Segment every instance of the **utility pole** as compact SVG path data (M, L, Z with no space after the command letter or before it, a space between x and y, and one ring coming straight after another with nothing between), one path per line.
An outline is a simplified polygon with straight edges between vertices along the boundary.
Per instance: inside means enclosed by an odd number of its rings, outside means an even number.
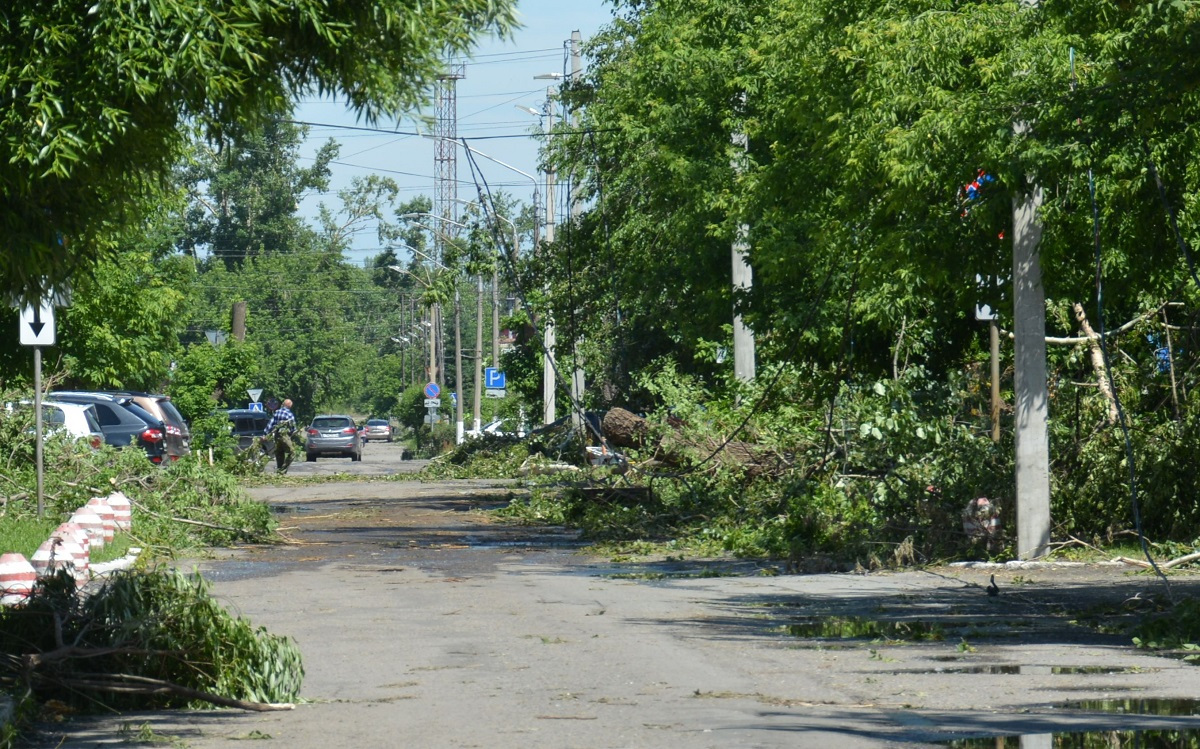
M483 368L483 299L484 290L482 274L477 274L477 293L475 361L474 393L473 404L473 430L478 435L481 430L481 399Z
M752 288L753 278L752 269L747 261L747 256L750 248L748 242L749 227L745 222L739 222L732 248L732 285L734 301L733 330L734 364L735 377L740 381L749 383L755 379L756 367L755 339L753 331L746 326L741 315L737 310L737 297L743 290L748 291ZM746 170L748 147L748 139L745 133L735 132L732 137L732 142L735 149L732 164L735 176L741 176Z
M556 335L552 315L548 313L543 325L544 364L543 369L543 424L550 424L556 420L556 383L554 359L556 342ZM550 244L554 243L555 227L555 172L552 164L548 164L546 171L546 208L545 243ZM549 87L547 91L548 133L552 133L554 125L554 110L553 87Z
M1048 421L1048 384L1045 335L1045 300L1038 245L1043 231L1036 214L1044 199L1040 185L1032 184L1013 200L1014 358L1015 462L1015 478L1018 536L1017 551L1020 559L1040 558L1047 552L1050 539L1050 483ZM1014 125L1014 137L1021 138L1029 132L1029 123L1019 122ZM1035 12L1040 0L1020 0L1025 9Z
M455 351L455 406L456 428L456 444L461 444L464 439L464 428L463 405L465 398L465 393L463 387L463 379L461 329L461 308L459 291L456 284L454 299Z
M574 330L574 340L572 348L572 358L573 370L570 389L572 408L572 430L581 438L585 438L583 421L584 417L583 400L585 389L585 373L582 363L582 353L583 334L578 330ZM582 39L580 31L572 31L570 44L571 54L571 84L578 84L582 71L581 45ZM573 233L576 228L583 208L578 195L578 189L573 174L570 182L571 194L571 225ZM572 123L575 130L579 130L581 117L577 106L572 112ZM572 321L576 316L572 311Z
M240 342L244 342L246 334L247 304L245 301L233 302L231 313L231 333L233 338Z
M1048 423L1048 385L1045 336L1045 301L1038 245L1043 231L1036 214L1043 201L1041 186L1032 185L1025 194L1014 197L1013 226L1015 449L1018 555L1022 560L1042 557L1048 549L1050 525L1050 497ZM1022 135L1025 126L1018 124L1017 135Z

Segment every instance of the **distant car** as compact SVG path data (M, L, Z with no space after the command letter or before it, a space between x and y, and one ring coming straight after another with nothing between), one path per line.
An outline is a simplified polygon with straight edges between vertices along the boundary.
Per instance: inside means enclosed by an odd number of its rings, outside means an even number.
M364 435L364 441L381 440L388 442L392 442L392 428L389 422L383 419L367 419Z
M70 392L54 392L51 397L63 402L90 404L95 411L105 442L115 447L135 445L144 450L152 463L161 464L166 456L166 426L163 421L136 404L131 397L102 393Z
M325 415L316 417L306 430L305 449L307 462L313 462L320 456L332 455L342 457L350 457L352 461L362 461L362 440L359 430L352 417L345 415Z
M239 451L252 447L255 441L266 434L265 429L270 420L270 415L261 411L253 411L246 409L231 409L226 412L230 421L231 434L237 439ZM265 447L269 452L273 447L273 441L269 441Z
M187 422L171 401L169 396L136 391L118 390L104 392L132 397L134 402L164 422L167 432L166 442L168 456L172 461L190 454L191 433Z
M94 410L90 405L52 401L42 401L42 417L44 434L62 432L73 438L84 441L93 449L99 449L104 442L104 436Z

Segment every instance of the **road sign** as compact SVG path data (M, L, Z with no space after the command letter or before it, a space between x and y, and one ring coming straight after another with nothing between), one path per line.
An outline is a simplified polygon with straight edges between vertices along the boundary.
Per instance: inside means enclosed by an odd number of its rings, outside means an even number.
M499 389L503 390L506 386L506 374L497 368L493 367L489 367L484 369L485 379L485 388L490 389Z
M21 307L20 322L20 344L30 346L49 346L55 344L55 333L54 306L48 301L41 301L37 307L25 306Z
M978 321L984 321L997 320L999 316L993 311L989 305L975 305L975 319Z
M253 403L258 403L263 392L263 388L253 388L246 390ZM261 409L251 409L254 410L263 410Z
M248 410L254 412L265 412L264 408L264 404L256 400L248 404Z
M424 402L425 407L430 408L438 408L441 404L441 400L438 398L426 398Z
M485 396L489 398L502 398L506 397L506 389L494 389L490 388L485 391Z
M440 395L440 387L434 382L428 382L423 391L426 398L435 399Z
M450 397L452 406L457 406L458 401L456 392L451 392Z

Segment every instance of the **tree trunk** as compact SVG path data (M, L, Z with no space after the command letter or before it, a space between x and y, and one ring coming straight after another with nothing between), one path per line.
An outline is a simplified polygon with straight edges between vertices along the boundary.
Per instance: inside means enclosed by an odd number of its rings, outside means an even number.
M1073 303L1074 312L1084 334L1089 340L1092 363L1097 376L1099 389L1107 401L1108 410L1107 423L1111 425L1116 423L1118 419L1117 403L1112 389L1098 335L1094 331L1089 322L1083 307L1081 303Z
M642 447L648 432L648 428L645 419L622 408L613 408L606 413L602 422L602 431L607 441L612 445L617 447L634 448Z

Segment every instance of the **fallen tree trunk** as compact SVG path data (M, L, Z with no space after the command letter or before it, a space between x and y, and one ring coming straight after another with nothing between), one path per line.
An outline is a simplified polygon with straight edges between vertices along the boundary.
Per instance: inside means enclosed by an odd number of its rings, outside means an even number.
M790 465L790 461L773 449L752 443L738 440L719 440L711 437L695 438L689 436L684 423L671 423L673 433L653 447L654 458L667 466L677 467L685 465L690 461L702 461L709 467L715 466L744 469L753 476L776 472ZM607 412L602 422L602 431L609 444L617 447L647 449L651 431L645 419L624 409L614 408Z

